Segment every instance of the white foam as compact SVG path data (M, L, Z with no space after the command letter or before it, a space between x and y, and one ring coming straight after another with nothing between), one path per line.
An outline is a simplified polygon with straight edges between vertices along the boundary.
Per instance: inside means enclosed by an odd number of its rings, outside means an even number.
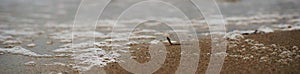
M76 32L68 32L66 31L67 32L63 32L53 33L50 37L50 38L57 39L71 39L72 37L72 33L73 33L73 37L76 38L85 38L98 37L105 36L103 33L92 31Z
M27 44L27 47L35 47L37 45L33 43L29 43L31 44Z
M22 42L23 41L15 40L7 40L2 43L3 44L21 44Z
M136 40L141 39L155 39L157 37L153 36L144 35L141 35L137 36L132 36L128 39L133 39L135 40L138 39Z
M128 39L122 38L116 38L112 39L106 39L103 41L108 42L124 42L128 41Z
M265 33L275 32L274 31L274 30L268 27L262 26L257 30Z
M72 44L66 44L59 47L67 47L71 48L71 47L75 49L83 49L90 48L94 46L93 42L94 43L95 42L87 41L88 42L84 42L73 44L73 47Z
M287 27L292 25L286 24L279 24L277 25L272 25L272 27L281 29L284 28L289 28Z
M291 23L295 23L298 22L299 23L300 22L300 18L296 19L294 19L287 21Z
M95 66L99 66L103 67L104 66L108 64L106 63L115 62L116 62L116 58L120 56L120 54L114 53L108 53L105 51L99 48L91 48L87 49L92 51L93 52L83 53L73 56L75 57L71 58L73 59L78 63L75 63L79 65L74 67L75 68L81 71L86 71L90 69L91 67ZM78 66L80 65L88 65L86 66Z
M300 26L292 26L291 30L300 30Z
M242 34L246 33L250 34L254 32L254 30L244 30L242 31L238 31ZM236 31L237 31L237 30L236 29Z
M5 40L4 36L0 35L0 41L4 41Z
M157 40L152 40L152 41L148 43L152 44L157 44L161 41Z
M157 31L155 30L147 30L143 29L143 30L132 32L135 34L149 34L147 33L153 34Z
M171 41L172 44L179 44L179 42L175 41ZM169 43L168 40L164 40L163 43Z
M26 56L39 57L51 57L51 55L43 54L44 55L38 54L36 53L21 47L22 46L16 46L12 48L0 48L0 52L9 53L20 55Z
M30 61L23 64L27 66L32 66L36 65L36 62L32 61Z
M226 38L233 40L239 40L244 38L244 37L241 33L240 31L232 31L234 32L230 32L225 35Z
M103 42L96 42L95 44L96 46L101 48L106 47L121 47L123 45L115 44L111 44Z
M126 45L132 45L141 44L139 42L133 41L129 41L131 42L127 42Z
M81 43L75 44L74 43L72 47L71 44L62 45L61 48L53 50L53 52L60 53L64 53L71 54L71 60L72 58L75 62L75 66L72 66L72 68L73 68L80 71L85 71L89 70L94 66L100 66L102 67L106 65L111 62L116 62L116 59L121 55L113 51L108 51L101 49L103 48L98 48L99 47L119 46L121 46L122 45L111 44L104 42L94 42L96 43L88 42L83 42ZM93 46L97 46L97 48L94 48L93 47Z
M228 21L242 21L249 20L251 18L243 17L229 17L225 19Z
M276 30L283 31L287 31L296 30L300 30L300 26L293 25L285 24L281 24L279 25L273 25L273 26Z
M17 30L0 30L1 31L6 34L13 35L34 35L38 33L31 31Z
M60 48L53 50L52 51L52 52L61 53L67 53L78 52L82 52L79 50L82 50L94 47L95 43L94 45L93 42L87 41L89 42L84 42L75 44L74 43L72 47L72 44L65 44L61 46L60 47Z
M52 52L61 53L68 53L75 52L70 48L57 48L59 49L52 50Z
M70 39L60 39L59 42L64 43L71 43L73 41Z
M199 35L206 35L204 36L211 35L225 35L227 33L223 32L210 32L208 33L202 33Z

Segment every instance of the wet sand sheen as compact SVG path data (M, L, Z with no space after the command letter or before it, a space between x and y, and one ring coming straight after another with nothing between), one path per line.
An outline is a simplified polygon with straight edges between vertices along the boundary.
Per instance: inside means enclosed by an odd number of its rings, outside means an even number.
M260 57L263 55L258 55L251 59L246 59L227 56L226 56L224 64L221 71L222 74L243 73L249 74L258 73L270 73L274 74L287 73L299 73L300 65L300 60L298 59L293 59L293 61L287 62L273 62L276 60L271 60L264 62L262 62ZM299 47L300 39L299 35L300 31L298 30L296 31L277 32L265 34L257 34L249 35L245 36L245 39L252 39L262 43L266 45L270 45L275 44L289 48L287 47L295 46ZM166 59L164 63L160 69L153 73L156 74L167 74L165 73L171 74L175 73L176 70L180 62L180 45L170 45L166 44L167 50L168 51ZM197 74L204 74L207 68L209 61L209 57L211 56L206 53L209 53L211 48L210 45L210 38L206 37L202 37L201 39L200 37L200 43L199 47L201 48L200 58L198 66ZM147 45L139 44L141 45L135 45L129 50L137 50L133 52L132 51L132 55L139 56L141 57L136 57L135 60L141 63L143 63L148 62L151 57L148 52ZM104 67L106 73L111 74L131 74L131 73L122 68L118 63L111 63ZM227 54L231 54L238 53L234 51L236 50L240 50L241 46L239 46L235 48L231 48L227 49ZM260 52L257 51L253 52L244 52L242 53L253 54L260 54L258 53ZM269 58L280 58L280 56L269 56ZM91 72L97 72L98 70L93 69L95 70L91 70ZM268 55L272 52L267 52L266 55ZM300 55L298 51L296 55ZM135 49L139 48L139 50ZM146 58L146 57L150 57L150 58Z

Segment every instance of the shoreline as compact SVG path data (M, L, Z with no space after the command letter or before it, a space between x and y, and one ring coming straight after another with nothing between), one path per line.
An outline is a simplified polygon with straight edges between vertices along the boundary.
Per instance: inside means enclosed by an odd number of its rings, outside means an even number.
M299 48L300 42L300 30L291 30L289 31L277 31L266 33L260 33L245 35L239 34L243 37L235 37L229 41L228 46L224 63L222 68L221 73L230 73L228 74L237 73L276 73L274 74L281 73L299 73L300 65L300 52ZM175 73L176 70L180 62L180 45L173 45L165 44L167 52L167 55L164 63L160 69L155 72L156 74ZM200 59L198 65L197 72L195 73L200 74L205 73L209 63L211 52L210 54L211 49L210 45L211 41L209 35L207 35L199 38L199 46L201 50L200 55ZM65 70L69 73L79 73L79 71L75 70L68 66L68 62L65 64L61 63L55 64L43 64L40 66L35 61L31 61L27 63L26 70L30 73L40 73L42 69L44 71L54 70L54 71L58 69ZM141 63L145 63L150 61L151 57L149 53L148 45L142 44L134 44L130 49L133 57L137 62ZM108 61L107 65L101 68L97 66L87 71L87 73L95 73L99 72L99 69L103 69L109 74L131 74L124 69L117 63L111 62L110 64ZM4 55L15 55L13 54L1 54ZM57 57L52 59L59 59ZM42 56L41 54L37 56Z
M286 50L282 49L281 53L279 52L277 53L281 54L282 52L289 51L297 50L295 56L285 56L281 57L280 55L272 55L273 52L278 52L274 50L267 51L265 51L269 49L262 50L264 49L255 49L258 51L252 51L252 49L248 49L251 51L238 51L241 50L242 46L238 46L231 48L229 47L226 52L228 54L225 58L225 59L221 72L222 74L243 73L249 74L258 73L270 73L274 74L289 73L296 74L294 73L299 73L300 65L300 51L298 48L300 44L300 30L295 30L291 31L278 31L271 33L262 34L258 34L242 35L245 37L243 40L251 39L266 46L266 47L271 46L275 44L276 45L280 48L282 47L288 49ZM177 67L180 59L180 45L166 45L168 53L167 52L167 57L164 64L160 69L155 72L155 74L174 73L175 73ZM200 43L199 47L201 48L200 58L198 66L197 74L204 74L207 68L209 62L209 58L211 56L207 54L211 51L205 49L210 49L210 38L200 38ZM130 74L119 66L117 63L112 63L114 64L109 64L105 69L107 73L112 74L116 74L121 73ZM136 57L136 61L141 62L139 63L144 63L150 60L149 58L142 58L150 55L148 54L139 54L141 53L145 53L145 51L150 51L146 49L139 49L139 51L135 52L133 52L133 55L139 55L144 57ZM283 57L287 57L292 58L292 61L282 61L278 62L277 60L287 59ZM131 50L133 50L137 47L146 47L143 45L138 45ZM246 48L252 46L250 45L245 45ZM248 57L249 55L247 54L250 54L255 57ZM240 55L235 55L237 54L242 54ZM265 58L264 59L265 56L269 56ZM297 49L293 49L296 48L297 46ZM263 53L265 54L260 54ZM267 59L269 60L264 60Z

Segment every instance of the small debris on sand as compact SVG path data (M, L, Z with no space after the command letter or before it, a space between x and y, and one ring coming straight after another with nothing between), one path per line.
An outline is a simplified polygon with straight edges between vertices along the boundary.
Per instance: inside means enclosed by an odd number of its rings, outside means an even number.
M166 37L170 45L173 45L169 37Z

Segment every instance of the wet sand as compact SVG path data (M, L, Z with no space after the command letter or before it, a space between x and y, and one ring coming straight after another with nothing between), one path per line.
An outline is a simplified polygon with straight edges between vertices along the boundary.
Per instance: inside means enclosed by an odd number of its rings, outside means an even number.
M270 47L271 51L266 51L270 49L261 49L254 51L246 49L246 51L242 51L238 52L244 48L251 47L251 45L241 46L239 45L235 47L228 47L228 48L226 52L228 54L225 59L221 72L221 74L236 74L234 73L252 74L296 74L300 72L300 56L299 58L300 53L299 49L293 49L293 47L300 47L300 30L295 30L297 31L289 31L277 32L265 34L259 34L243 35L246 37L242 40L249 39L251 39L258 42L263 44L266 46L270 45L275 44L279 47L279 46L285 48L280 52L288 51L292 51L296 50L294 55L288 56L293 60L289 61L283 61L279 62L275 60L285 59L286 58L276 54L274 55L270 53L275 52L281 53L279 52L281 51L274 50ZM170 45L166 44L167 50L168 51L166 59L164 63L161 68L154 73L155 74L174 74L180 62L180 45ZM210 55L206 54L209 53L211 48L210 45L210 39L207 35L207 37L198 38L200 39L200 43L199 47L201 48L200 58L197 71L197 74L204 74L208 66L209 60ZM139 56L141 56L136 58L134 59L140 63L144 63L150 60L150 58L145 57L149 57L148 48L147 50L147 45L145 45L139 44L141 45L136 45L131 48L131 50L136 50L132 55ZM131 74L131 73L125 70L119 65L116 63L112 63L105 67L106 72L109 74ZM255 56L249 59L245 59L245 55L246 57L248 53L249 54ZM231 55L241 54L243 56L241 57L232 57L229 55ZM260 57L263 57L267 55L269 60L265 61ZM278 47L274 47L275 50ZM294 57L292 56L297 56L298 54L298 57ZM135 49L140 48L139 50ZM230 43L229 46L231 45Z

